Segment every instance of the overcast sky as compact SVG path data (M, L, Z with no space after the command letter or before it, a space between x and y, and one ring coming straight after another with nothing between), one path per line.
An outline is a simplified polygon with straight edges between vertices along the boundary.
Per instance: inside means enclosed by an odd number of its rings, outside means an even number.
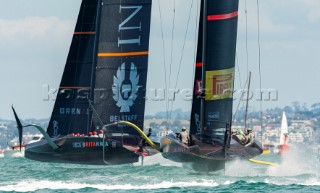
M14 104L21 118L48 118L52 112L53 101L43 101L43 90L42 85L47 84L52 88L57 88L60 82L81 1L77 0L0 0L0 64L1 68L0 81L1 88L0 107L0 118L13 119L10 105ZM320 68L320 37L320 0L259 0L260 6L260 31L262 88L278 90L278 101L263 101L263 108L290 105L294 100L310 105L316 102L320 102L319 76ZM236 77L236 89L244 86L248 68L252 73L252 90L259 89L258 31L257 0L240 0L239 17L239 29L237 47L237 64L240 69L240 77L237 68ZM200 0L176 0L176 14L172 66L178 66L181 56L183 65L177 83L179 88L190 88L192 83L194 54L197 10ZM170 66L173 5L174 0L160 0L165 46L165 56L162 47L161 30L161 22L159 18L158 1L153 1L151 37L150 44L148 87L163 88L165 80L169 81L169 74L165 79L164 72L163 61L160 59L166 58L166 66ZM158 102L153 104L148 100L147 114L152 114L158 111L166 111L166 102ZM190 102L186 102L177 100L172 108L181 108L185 110L190 110ZM177 68L172 68L170 80L170 85L173 89L177 78ZM186 37L185 51L181 54L188 20L189 10L192 12ZM250 104L252 109L259 110L259 104L254 97ZM247 58L246 45L248 45L248 63ZM245 12L245 3L247 7L247 16ZM247 39L246 36L246 23L247 27Z

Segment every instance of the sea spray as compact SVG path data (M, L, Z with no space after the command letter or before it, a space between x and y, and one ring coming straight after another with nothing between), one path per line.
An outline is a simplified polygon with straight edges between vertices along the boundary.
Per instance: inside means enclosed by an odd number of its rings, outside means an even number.
M280 162L278 167L269 167L266 173L270 176L294 176L298 175L307 174L318 175L319 173L319 164L316 163L318 162L315 158L308 148L304 146L290 145L290 146L289 150L278 156L280 156L281 157Z
M114 193L121 192L135 193L139 192L242 192L246 193L251 192L281 192L285 193L302 192L320 192L320 179L315 175L308 172L290 176L272 175L268 173L270 169L274 167L252 163L246 160L235 160L226 164L226 170L219 173L199 173L184 167L168 166L164 166L159 164L146 166L118 165L119 166L96 166L69 164L59 164L36 162L23 158L16 158L6 157L0 160L0 192L34 192L39 193L46 192L50 193L71 192L79 192L102 193L110 192ZM254 158L256 159L281 163L282 156L275 154L269 154Z

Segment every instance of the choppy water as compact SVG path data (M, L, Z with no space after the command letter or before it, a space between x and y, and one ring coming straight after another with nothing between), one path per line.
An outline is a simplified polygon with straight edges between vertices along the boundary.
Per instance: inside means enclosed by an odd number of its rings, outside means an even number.
M179 164L164 160L160 155L145 160L146 166L134 166L130 165L112 166L95 166L64 164L45 163L32 161L21 157L12 157L8 156L0 159L0 192L99 192L247 192L320 192L320 164L314 155L307 154L303 155L300 153L281 157L275 154L271 154L258 157L257 159L280 163L280 167L273 167L255 164L245 161L236 161L228 163L226 170L216 173L198 173L189 169L184 168Z

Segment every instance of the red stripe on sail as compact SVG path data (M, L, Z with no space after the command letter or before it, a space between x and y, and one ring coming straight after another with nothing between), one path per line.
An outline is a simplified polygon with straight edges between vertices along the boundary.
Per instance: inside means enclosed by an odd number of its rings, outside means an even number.
M209 21L216 20L221 20L233 18L238 16L238 11L237 11L230 13L226 14L210 15L207 16L207 20Z
M201 63L196 63L196 67L202 67L203 64Z
M92 35L96 34L96 32L74 32L74 35Z

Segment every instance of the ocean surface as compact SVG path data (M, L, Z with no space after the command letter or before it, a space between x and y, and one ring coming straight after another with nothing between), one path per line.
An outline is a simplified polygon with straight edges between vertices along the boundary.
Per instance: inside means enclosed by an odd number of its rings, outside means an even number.
M256 164L243 160L238 160L230 162L226 164L226 170L210 173L199 173L192 170L179 164L163 159L160 154L144 159L144 167L139 164L131 165L105 166L95 166L68 164L45 163L29 160L23 157L12 157L8 155L0 159L0 192L37 192L41 193L74 192L91 192L95 193L106 192L226 192L284 192L320 192L320 164L319 160L316 156L305 151L299 151L281 156L272 153L267 155L263 155L256 158L258 160L271 161L279 164L279 166L269 166Z

